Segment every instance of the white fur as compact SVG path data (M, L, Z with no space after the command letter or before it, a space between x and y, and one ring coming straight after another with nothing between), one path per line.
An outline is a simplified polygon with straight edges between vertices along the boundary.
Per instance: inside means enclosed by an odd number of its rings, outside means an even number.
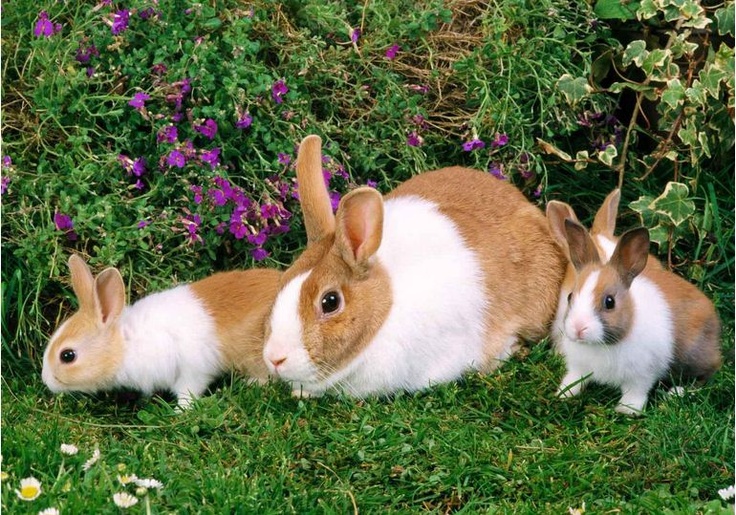
M475 254L467 247L453 221L439 212L435 204L416 197L399 197L385 201L383 239L375 258L386 270L391 282L393 302L385 322L366 349L344 368L325 378L318 378L305 367L298 373L283 370L280 376L307 393L318 395L331 388L358 397L404 390L416 390L458 378L466 371L481 366L483 358L486 303L482 270ZM290 329L278 326L290 317L297 318L293 299L279 294L271 322L272 335L266 345L266 357L274 345L283 345ZM301 359L306 352L300 342L289 345L289 361L294 353Z
M629 291L632 297L633 313L630 330L624 338L617 343L610 345L599 343L602 328L598 319L594 323L597 327L592 327L583 340L576 340L573 317L586 321L592 309L591 298L585 298L583 292L589 291L587 282L573 301L566 323L566 330L560 342L560 349L566 360L567 372L559 388L559 393L568 396L577 395L588 381L619 387L623 393L616 411L628 414L640 413L646 405L649 391L656 381L665 376L673 360L674 352L674 338L671 311L661 291L647 278L638 275L632 283ZM584 302L586 306L578 306Z
M617 242L602 235L595 236L596 241L604 253L604 259L601 259L604 263L608 261L612 256L617 244Z

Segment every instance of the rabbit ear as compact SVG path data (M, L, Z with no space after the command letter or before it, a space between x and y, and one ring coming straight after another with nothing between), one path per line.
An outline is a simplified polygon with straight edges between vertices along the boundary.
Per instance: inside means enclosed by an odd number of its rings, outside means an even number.
M343 258L351 268L360 270L365 268L369 259L373 256L380 246L383 232L383 198L374 188L362 187L352 191L343 198L337 213L336 244Z
M649 233L646 228L640 227L626 232L622 235L610 260L611 265L616 269L621 279L628 288L635 277L639 275L645 267L647 262L650 243Z
M82 258L78 254L73 254L69 257L68 264L71 275L71 280L73 289L77 297L80 309L94 309L95 304L94 289L94 279L91 270Z
M95 280L94 284L95 290L95 297L101 318L102 324L107 324L116 319L121 313L125 305L125 286L120 272L114 268L107 268L100 273Z
M616 221L620 199L620 189L616 188L605 199L595 216L591 229L591 233L596 234L602 234L613 238L616 225Z
M571 206L563 202L553 200L548 203L546 209L546 215L548 222L550 233L561 248L570 261L570 254L567 240L567 236L565 226L565 220L568 219L578 223L579 222Z
M577 271L583 268L587 264L594 264L600 262L596 248L589 234L583 226L569 219L565 219L564 223L565 227L566 239L568 243L570 256L570 260Z
M321 140L317 135L311 135L304 138L299 147L296 164L299 195L307 234L308 242L315 242L335 232L335 218L333 214L332 207L322 169Z

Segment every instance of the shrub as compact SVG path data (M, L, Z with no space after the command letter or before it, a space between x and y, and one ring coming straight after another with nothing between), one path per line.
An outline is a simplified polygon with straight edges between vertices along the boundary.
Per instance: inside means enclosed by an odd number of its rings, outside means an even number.
M257 265L286 266L304 243L293 170L296 143L308 133L318 133L325 141L325 170L335 204L342 193L358 184L374 184L384 192L422 170L457 164L481 168L518 185L531 199L558 196L590 211L621 177L646 179L626 186L653 199L663 193L663 178L691 185L682 202L693 203L693 214L672 221L685 245L673 260L717 295L722 306L732 301L732 254L733 222L721 215L733 211L732 200L720 194L720 188L733 189L725 145L710 143L705 153L700 132L680 143L667 127L699 128L699 118L676 117L705 95L700 111L707 122L730 123L719 103L733 96L733 80L719 79L716 98L705 89L691 100L684 81L663 101L660 138L671 143L642 157L640 117L631 113L629 126L616 107L624 91L643 92L633 78L603 87L602 63L630 57L634 64L646 57L625 50L597 3L598 17L588 5L550 0L531 2L430 1L418 9L415 2L240 2L224 0L211 4L134 0L112 4L34 3L23 0L4 13L3 114L3 354L31 358L36 367L47 334L68 311L65 262L70 251L89 256L92 267L119 266L135 297L219 270ZM715 50L706 58L722 64L726 50ZM663 86L651 78L646 94L656 94ZM722 11L704 11L698 16L723 17ZM660 213L650 208L648 223Z

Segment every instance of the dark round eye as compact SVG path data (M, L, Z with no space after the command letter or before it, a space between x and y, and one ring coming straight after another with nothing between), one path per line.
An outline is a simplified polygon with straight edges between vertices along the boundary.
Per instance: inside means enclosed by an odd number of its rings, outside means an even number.
M572 292L570 292L567 297L567 299L568 305L571 301L572 297Z
M329 314L334 312L340 308L341 301L339 293L334 291L329 291L322 296L321 303L321 307L323 314Z
M74 350L70 349L65 349L61 351L60 356L60 360L64 363L72 363L76 358L76 353Z
M604 305L605 309L610 310L611 310L615 308L615 300L613 296L609 295L606 295L604 299Z

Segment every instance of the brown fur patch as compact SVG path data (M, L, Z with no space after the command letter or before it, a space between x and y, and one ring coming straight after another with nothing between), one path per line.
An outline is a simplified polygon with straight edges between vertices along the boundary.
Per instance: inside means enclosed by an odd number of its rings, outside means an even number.
M298 184L300 199L307 234L309 242L316 242L329 235L334 231L335 221L327 188L325 184L322 169L321 140L317 135L311 135L304 138L300 145L296 163Z
M695 286L678 275L657 267L645 269L644 275L656 284L663 292L672 312L675 334L675 363L673 369L676 373L681 373L688 377L705 380L718 370L722 363L720 344L720 321L712 302ZM651 255L649 261L657 261Z
M281 273L273 269L253 269L242 271L221 272L191 284L191 288L195 295L202 300L209 314L215 321L221 350L228 366L253 379L264 380L269 376L263 357L264 335L266 321L278 290Z
M363 351L373 339L388 315L392 302L392 297L390 280L383 267L375 263L370 266L367 272L359 277L346 263L334 248L333 251L324 256L304 283L300 294L299 313L304 328L303 343L312 360L326 376L344 367ZM327 316L322 315L320 304L322 296L329 291L338 291L342 296L342 310Z
M596 285L593 291L593 297L596 303L594 308L604 327L604 344L615 344L626 336L630 329L633 316L633 303L628 289L622 282L618 274L613 268L606 266L600 268L593 266L586 270L585 278L596 269L601 271ZM611 311L605 308L605 297L609 295L614 298L615 306ZM585 279L581 278L581 286Z
M387 198L409 195L415 195L437 204L440 211L457 224L463 238L479 259L484 275L487 308L486 312L487 358L483 368L489 370L496 367L509 342L519 339L538 340L546 335L555 312L560 286L565 268L565 260L561 250L551 237L546 219L542 212L528 201L518 189L483 172L459 167L452 167L418 175L396 188Z

